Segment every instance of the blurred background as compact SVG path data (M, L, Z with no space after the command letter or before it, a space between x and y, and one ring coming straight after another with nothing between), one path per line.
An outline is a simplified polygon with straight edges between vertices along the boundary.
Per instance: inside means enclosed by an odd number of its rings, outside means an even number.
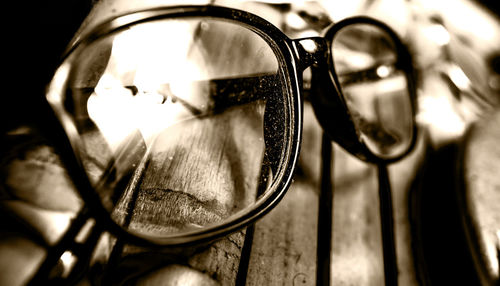
M30 225L43 240L55 241L66 228L71 217L83 204L73 192L72 187L52 150L44 147L16 158L12 150L23 145L12 137L32 132L30 127L43 122L43 112L39 107L44 98L44 91L66 47L101 21L126 12L163 5L188 4L214 4L247 10L268 20L292 38L320 35L323 29L332 23L354 15L367 15L383 21L395 30L410 50L418 77L418 107L417 122L421 131L416 149L406 158L390 167L391 182L393 187L399 278L400 285L432 285L455 284L465 281L467 285L489 284L499 278L500 212L499 182L495 178L500 166L484 161L500 161L497 141L500 128L497 118L500 101L500 16L494 1L442 0L270 1L190 1L146 0L138 1L114 0L76 0L72 1L40 1L18 8L25 13L9 34L8 62L9 74L8 89L1 106L2 132L11 137L3 142L2 171L2 212L7 214L2 224L3 234L0 239L1 285L22 285L40 262L44 254L43 243L30 238L32 232L19 231L17 224ZM316 268L315 251L320 160L321 130L314 117L310 104L306 102L303 147L295 184L278 208L256 225L254 244L248 265L247 285L267 285L286 284L313 285ZM355 159L334 144L334 199L331 265L332 281L334 285L383 285L383 274L379 219L378 215L376 174L375 167ZM206 262L220 257L212 254L201 254L189 261L188 268L170 268L168 279L191 277L191 281L234 285L237 270L219 270L217 262ZM457 180L456 165L475 166L464 174L469 180ZM236 260L219 268L238 268L241 248ZM468 150L466 161L458 155ZM307 70L304 76L307 89L309 76ZM470 181L483 180L484 184L474 184ZM150 282L158 277L151 275Z

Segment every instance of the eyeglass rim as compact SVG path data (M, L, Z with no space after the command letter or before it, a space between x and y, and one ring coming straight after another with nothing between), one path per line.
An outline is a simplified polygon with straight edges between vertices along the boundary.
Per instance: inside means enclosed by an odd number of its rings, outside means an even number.
M376 164L390 164L398 161L407 156L415 147L419 134L419 130L415 121L415 117L418 107L416 88L416 75L414 67L413 59L408 49L399 36L390 26L374 18L363 16L352 16L332 24L324 30L322 36L326 41L327 47L330 54L334 38L344 27L354 24L366 24L373 25L380 28L387 33L395 45L399 66L405 74L409 93L412 116L412 137L405 151L397 156L391 157L385 157L377 155L370 151L365 142L358 139L350 138L345 137L353 134L357 131L347 132L339 132L327 122L318 118L321 124L326 130L332 140L336 142L349 152L364 161ZM337 94L337 98L343 106L343 110L339 115L343 121L347 120L347 127L355 128L353 120L342 93L338 76L335 72L333 55L326 57L326 65L333 87Z
M201 16L229 20L242 24L258 34L269 43L274 44L286 59L283 63L286 69L291 97L291 113L296 120L292 120L293 127L289 161L281 180L276 189L269 191L269 196L254 208L249 210L235 219L192 233L187 232L166 238L144 238L130 233L115 223L100 202L89 182L83 183L84 179L80 177L78 185L84 187L83 195L93 197L85 200L93 204L99 217L106 218L106 225L120 236L135 244L144 245L179 246L210 240L233 232L253 222L271 210L283 197L290 185L298 157L301 142L302 126L302 103L301 88L302 77L298 52L295 45L297 40L290 39L283 32L266 20L252 13L232 8L209 5L189 5L187 6L171 6L148 9L117 16L97 26L82 37L68 49L63 59L71 55L73 51L121 28L147 21L168 18L196 16ZM402 61L404 61L405 72L408 81L413 111L415 113L416 105L413 73L410 56L397 34L385 24L369 17L358 16L345 19L326 28L324 36L328 45L332 42L329 37L334 36L339 29L350 24L363 22L376 25L388 32L395 42ZM357 141L346 149L350 152L368 161L379 163L390 163L397 160L406 155L412 150L417 138L417 127L414 123L412 142L404 154L395 158L387 159L382 159L370 152L362 142ZM331 57L326 57L329 67L328 72L337 91L337 98L344 99L338 89L339 84L338 79L332 68ZM343 112L350 122L352 126L354 124L346 108ZM77 177L78 169L72 174Z
M280 64L289 91L288 99L289 111L287 115L290 119L288 140L286 149L288 153L284 160L286 164L280 168L276 181L256 202L254 206L246 208L242 211L232 215L234 218L222 222L199 230L184 232L164 237L158 237L136 234L128 231L116 223L102 204L98 195L92 186L78 157L78 151L72 143L77 135L67 131L64 126L72 123L70 119L59 113L63 110L55 110L56 116L61 127L58 146L62 147L64 156L63 161L68 168L68 172L85 203L89 205L91 211L101 224L118 237L136 245L147 246L180 247L212 241L236 231L254 222L275 207L285 194L292 182L293 172L297 163L301 141L302 129L302 118L303 102L300 89L301 75L297 71L297 60L292 41L276 27L262 18L249 12L226 7L199 5L189 5L187 6L173 6L161 7L129 13L115 17L95 27L67 49L60 66L75 52L108 35L129 26L156 20L183 17L207 17L232 21L246 27L261 36L273 49L277 48L283 58ZM58 109L52 101L49 105L54 109ZM67 140L61 140L63 136Z
M331 83L326 84L333 85L334 101L340 102L343 108L336 108L335 120L321 120L322 115L315 111L321 124L331 139L340 145L350 153L364 161L377 164L388 164L398 161L406 156L413 150L419 136L419 130L415 121L415 117L418 107L416 90L417 80L413 59L408 49L399 36L391 27L383 22L371 17L361 15L348 17L330 25L323 30L322 37L325 41L330 56L325 57L328 72L317 72L329 74ZM330 54L333 39L338 31L351 24L369 24L379 27L387 33L395 45L400 67L404 72L408 87L412 116L412 137L406 149L399 156L389 157L374 154L363 141L358 138L355 125L343 96L338 77L334 70L333 58ZM303 39L290 39L282 31L266 20L249 12L232 8L213 5L187 5L185 6L171 6L152 8L118 16L94 28L94 33L90 32L78 43L83 44L102 33L111 32L122 26L163 17L167 14L173 16L198 16L202 14L235 21L247 25L247 28L258 28L253 32L265 32L260 36L270 39L275 43L282 42L289 50L297 49L290 54L294 57L293 69L300 70L295 74L302 77L301 71L303 60L300 55L300 48L296 43ZM342 121L345 126L340 130L332 125L338 125L336 120ZM298 91L302 91L303 87L299 86ZM332 114L329 110L326 114ZM328 122L326 121L335 121L335 123ZM313 66L313 70L318 68Z

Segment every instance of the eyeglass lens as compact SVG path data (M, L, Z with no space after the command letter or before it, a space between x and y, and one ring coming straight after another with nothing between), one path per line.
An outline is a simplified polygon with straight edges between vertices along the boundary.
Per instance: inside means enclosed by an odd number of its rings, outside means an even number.
M267 41L247 27L229 21L200 17L189 17L145 22L106 36L81 49L70 58L74 69L67 87L72 96L73 106L67 108L75 119L80 139L83 144L80 154L85 170L114 220L132 232L156 236L176 234L223 222L235 214L253 205L259 196L269 190L288 151L286 135L290 121L287 99L288 92L278 53Z
M405 152L411 144L413 136L413 113L406 72L401 67L398 62L400 56L393 39L386 31L375 25L362 23L356 23L342 28L335 34L332 44L332 55L335 72L338 77L340 88L351 116L360 138L371 152L382 158L396 157Z

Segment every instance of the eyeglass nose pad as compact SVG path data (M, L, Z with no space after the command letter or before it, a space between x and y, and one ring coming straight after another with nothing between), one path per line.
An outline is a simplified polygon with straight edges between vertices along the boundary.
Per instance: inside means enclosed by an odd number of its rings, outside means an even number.
M340 92L335 85L333 77L329 65L331 61L329 49L329 45L326 38L322 37L310 37L296 40L295 44L297 48L300 65L299 69L304 70L309 67L311 68L311 86L310 99L315 115L324 131L330 139L336 142L341 146L362 160L368 160L360 145L356 132L355 126L347 112L347 108L340 95Z
M336 142L343 148L360 159L363 160L369 160L359 143L359 139L356 132L355 126L347 111L347 107L343 101L339 91L335 85L333 78L326 62L320 64L311 66L312 73L310 99L316 117L325 133L331 140Z
M325 39L321 37L311 37L305 38L298 39L294 41L296 47L299 60L299 67L302 71L311 66L315 66L319 65L327 60L328 54L328 45Z

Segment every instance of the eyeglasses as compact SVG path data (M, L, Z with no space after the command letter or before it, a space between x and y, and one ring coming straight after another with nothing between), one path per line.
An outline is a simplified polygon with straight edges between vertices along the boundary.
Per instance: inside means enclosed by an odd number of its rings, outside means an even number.
M329 27L323 36L292 40L264 19L244 11L214 6L185 6L151 9L118 17L97 27L69 49L48 87L47 98L60 125L52 127L69 174L87 205L84 218L94 217L100 229L105 229L128 242L145 246L182 247L211 241L245 226L266 214L281 200L290 184L298 158L302 127L302 72L310 66L312 73L310 100L320 123L329 137L355 156L370 162L393 162L408 153L415 143L415 94L411 59L403 44L392 30L378 21L363 17L349 18Z

